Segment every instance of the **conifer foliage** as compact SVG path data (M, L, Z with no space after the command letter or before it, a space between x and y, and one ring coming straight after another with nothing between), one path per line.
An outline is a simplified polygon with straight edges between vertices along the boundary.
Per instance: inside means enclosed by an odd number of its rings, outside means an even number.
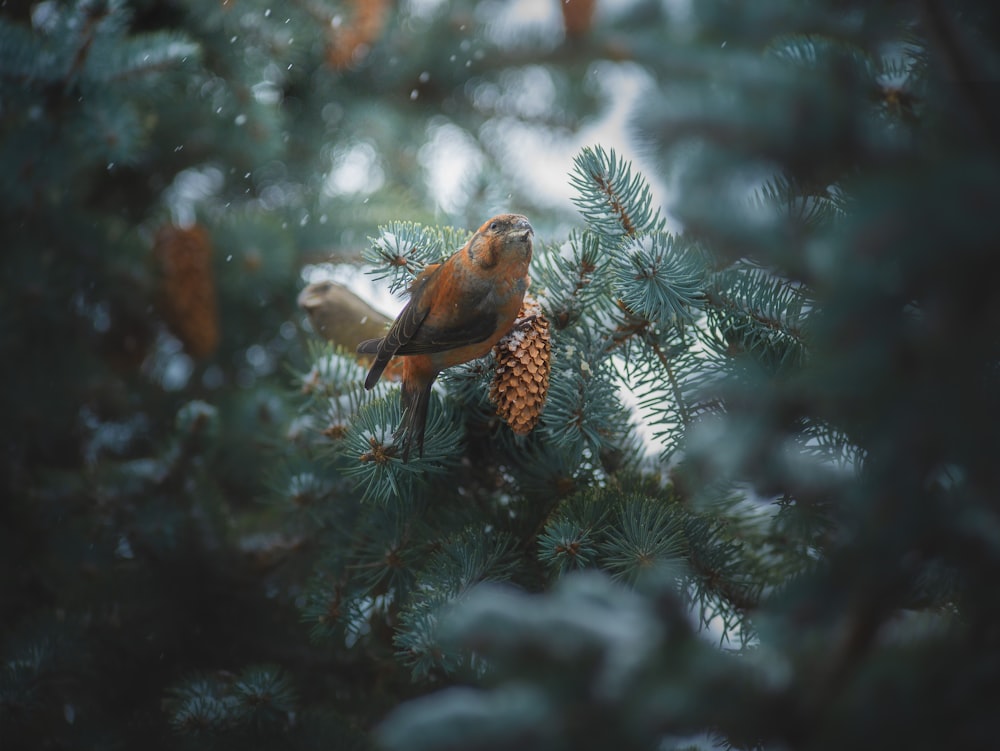
M0 406L15 429L4 436L0 521L0 748L710 749L993 748L1000 681L1000 474L996 460L1000 355L996 216L1000 216L1000 95L986 80L1000 80L1000 13L990 2L822 2L564 3L555 37L504 39L505 3L316 2L83 0L5 4L0 11L0 217L10 230L0 340L10 375ZM527 213L537 231L524 318L490 355L444 372L433 389L423 454L403 462L390 447L400 419L399 383L385 379L369 392L357 354L296 332L300 267L330 258L368 265L376 281L400 295L423 269L448 257L495 208ZM527 126L558 132L592 114L591 93L568 83L621 65L638 74L644 88L630 123L642 150L593 143L579 150L565 174L574 211L532 207L501 136ZM459 132L480 165L448 212L426 198L416 176L430 146ZM548 108L516 88L523 80L548 81Z
M733 4L693 3L689 20L710 46L674 49L659 59L665 92L646 101L637 121L678 186L672 210L685 232L668 233L651 207L640 176L613 154L594 149L581 153L572 178L585 226L564 251L543 256L539 275L555 330L553 383L542 431L552 447L578 446L600 458L612 447L607 429L581 429L600 389L587 387L622 374L659 437L661 467L674 460L670 478L631 486L623 469L586 478L592 488L556 503L542 525L537 552L557 581L544 595L480 584L437 626L446 646L471 650L488 664L484 686L449 689L403 706L383 723L378 736L387 748L511 748L690 748L717 743L740 748L989 747L993 742L992 701L998 694L995 575L998 476L991 456L997 418L998 307L988 287L998 270L992 217L1000 206L997 90L973 81L998 75L997 11L966 2L959 12L930 1L911 14L910 6L826 8L817 3ZM720 650L696 633L699 624L731 647ZM585 306L573 303L576 289L592 297ZM601 364L616 355L624 361L618 371Z

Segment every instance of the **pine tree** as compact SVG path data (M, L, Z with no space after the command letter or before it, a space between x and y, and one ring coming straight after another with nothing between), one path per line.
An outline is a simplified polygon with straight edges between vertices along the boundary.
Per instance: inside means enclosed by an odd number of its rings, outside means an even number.
M632 387L661 444L661 476L607 470L547 509L536 547L553 580L536 594L488 583L475 587L433 625L443 649L470 650L480 661L483 686L450 689L403 705L379 728L385 748L686 748L718 743L739 748L992 747L994 740L993 704L1000 691L995 610L997 475L991 456L996 432L997 306L988 286L998 270L991 217L999 206L997 137L1000 115L994 81L998 72L996 11L971 2L958 10L930 2L920 6L804 3L692 4L688 43L646 59L665 80L659 96L648 98L637 120L677 187L673 212L684 232L665 232L638 177L613 155L596 150L581 153L572 179L585 225L564 250L543 255L540 265L546 312L557 326L552 388L542 430L550 449L603 457L614 443L596 427L621 424L608 412L618 377ZM625 367L605 365L620 350ZM593 297L575 305L574 292Z
M9 367L0 554L0 738L8 748L693 748L990 747L998 686L996 405L999 312L995 298L1000 108L990 81L1000 72L1000 15L988 4L814 2L631 4L624 10L570 0L553 35L504 37L507 6L497 3L316 2L80 0L7 5L0 13L0 191L9 262L0 336ZM355 352L296 333L300 267L330 259L370 265L381 284L401 295L420 269L449 255L498 207L527 214L537 229L530 291L538 317L486 357L442 373L432 399L424 453L404 462L388 448L401 417L397 382L366 392ZM603 64L641 69L649 84L632 124L650 159L597 143L579 151L567 176L576 211L537 207L506 152L516 128L573 129L595 110L594 96L578 83ZM420 164L433 143L475 151L479 167L443 207L428 198ZM669 204L658 206L649 180L669 186Z

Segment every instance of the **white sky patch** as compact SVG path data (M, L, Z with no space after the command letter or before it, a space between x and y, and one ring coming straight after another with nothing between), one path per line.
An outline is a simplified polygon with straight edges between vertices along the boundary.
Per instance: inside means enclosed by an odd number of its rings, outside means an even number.
M366 141L358 141L337 149L333 153L332 166L324 181L324 192L330 196L359 193L370 194L379 189L385 181L385 175L380 163L378 152L372 144Z
M489 27L488 36L497 43L505 46L536 45L538 41L550 41L554 44L561 42L564 37L564 26L563 17L557 1L543 2L536 0L481 0L477 7L477 14ZM594 9L592 23L595 27L604 22L612 21L631 11L637 5L637 0L602 0ZM673 23L689 22L691 0L661 0L662 6ZM423 0L415 5L438 5L441 0Z
M194 224L196 217L196 207L207 198L217 193L225 183L225 177L217 167L208 166L199 168L188 168L177 174L172 183L163 194L174 224L183 227L189 227Z
M492 150L499 158L509 179L519 181L528 198L539 205L562 210L574 210L571 199L575 194L568 181L574 159L585 146L600 145L630 160L651 186L654 205L665 207L669 188L657 178L657 168L645 158L629 133L629 122L636 107L656 84L652 76L636 63L597 61L578 85L594 89L605 104L601 113L576 132L554 131L537 124L550 113L556 95L556 83L545 66L527 66L507 71L499 82L479 84L478 105L509 114L487 121L480 136L487 143L500 145ZM476 177L484 166L484 155L475 139L456 125L442 120L432 124L430 141L421 149L420 159L426 171L429 190L443 213L458 214L465 208L468 182ZM557 45L562 39L562 15L556 3L533 0L490 0L477 6L477 21L486 24L488 37L502 46L530 45L537 48L539 41L550 40ZM605 0L595 11L594 25L627 13L635 4L635 0ZM663 0L664 8L672 20L682 21L690 12L689 0ZM434 14L441 3L437 0L410 0L410 8L415 13Z
M672 35L677 38L687 39L691 38L695 30L692 14L692 8L693 0L661 0L662 6L666 12Z
M601 62L594 65L587 75L606 103L603 113L597 118L569 136L562 136L529 124L512 125L504 129L514 173L528 176L525 186L536 200L553 207L570 208L575 192L569 183L568 176L573 168L573 160L585 146L601 145L606 150L614 149L618 154L632 161L634 168L641 172L650 185L655 205L664 206L666 187L657 181L655 169L642 159L629 132L629 123L636 106L654 86L653 78L637 64ZM536 96L530 92L525 92L526 97Z
M568 180L574 159L585 146L599 145L631 161L633 169L641 173L650 186L654 206L665 206L669 188L658 178L658 169L644 155L629 132L629 122L636 107L655 85L653 78L640 65L602 61L593 65L582 85L594 87L605 104L600 115L573 133L542 127L532 119L544 118L554 97L555 83L547 70L530 66L515 72L502 81L502 86L484 84L481 89L479 106L494 106L510 115L492 118L483 127L481 135L485 143L498 144L494 150L510 181L517 181L529 199L536 204L558 210L575 210L571 199L576 195ZM429 185L439 205L446 211L457 205L454 197L465 179L475 176L482 165L482 156L474 139L452 124L447 130L436 132L433 148L426 147L421 156L427 159L425 166L433 177Z
M497 105L501 111L513 113L524 118L543 118L552 112L553 104L558 94L555 81L550 70L543 65L530 65L504 72L501 77ZM477 86L477 96L479 91L487 86Z
M445 0L407 0L406 5L407 12L417 17L428 18L432 17Z
M536 0L511 0L504 2L488 0L477 7L477 14L487 25L489 37L498 44L510 47L531 45L536 47L541 42L548 42L550 47L556 45L563 37L561 13L556 2L540 2Z
M625 375L625 364L622 358L618 356L612 356L612 363L621 380L618 393L622 403L631 413L631 422L637 435L641 440L644 451L644 458L654 458L663 450L663 445L654 435L655 429L643 415L639 403L639 397L628 385Z
M468 181L476 176L482 168L485 159L474 139L463 129L441 118L430 125L430 139L420 149L418 159L425 169L428 186L441 210L450 214L459 214L467 202L468 190Z
M265 80L251 86L251 90L255 100L259 103L273 106L280 103L283 95L280 87L276 82L269 80Z

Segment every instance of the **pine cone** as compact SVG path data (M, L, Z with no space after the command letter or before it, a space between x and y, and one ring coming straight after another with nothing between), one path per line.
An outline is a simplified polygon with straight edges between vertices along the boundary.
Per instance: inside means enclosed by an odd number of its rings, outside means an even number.
M550 342L549 323L542 313L540 305L533 299L526 295L515 327L494 346L496 370L490 386L490 399L497 407L497 412L509 425L516 434L525 435L531 431L537 423L545 403L549 383L551 346Z
M350 0L348 5L352 6L350 20L346 23L331 24L327 30L327 62L336 69L341 70L352 68L366 56L370 48L380 37L388 21L392 8L392 0Z
M560 7L562 11L566 36L570 39L577 39L588 33L591 27L595 8L596 0L561 0Z
M216 293L211 257L212 252L211 239L204 227L196 224L188 229L166 224L157 231L154 242L153 254L160 271L158 303L168 327L182 342L186 351L194 357L204 357L212 353L218 345L219 333Z

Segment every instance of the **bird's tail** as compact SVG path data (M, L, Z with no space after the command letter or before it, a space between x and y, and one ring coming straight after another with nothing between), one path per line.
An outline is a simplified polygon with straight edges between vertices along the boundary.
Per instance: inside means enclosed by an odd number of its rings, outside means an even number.
M392 357L392 355L379 348L384 339L370 339L362 342L358 345L356 351L360 354L372 354L376 355L365 381L365 389L370 390L375 386Z
M393 443L402 447L402 461L407 462L411 448L416 447L417 455L422 457L425 431L431 392L431 384L424 385L408 383L404 380L401 394L402 416L401 423L393 435Z

